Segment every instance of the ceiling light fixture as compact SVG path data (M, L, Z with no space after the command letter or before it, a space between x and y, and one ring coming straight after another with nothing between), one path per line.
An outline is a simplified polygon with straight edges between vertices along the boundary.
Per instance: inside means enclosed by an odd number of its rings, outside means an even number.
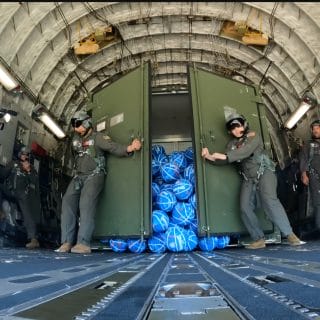
M285 129L291 130L304 115L313 107L317 104L317 100L315 96L309 91L308 91L303 95L302 100L299 106L287 120L284 125Z
M9 91L10 91L18 87L19 85L19 83L17 81L5 67L1 64L0 65L0 83Z
M35 118L40 120L51 132L59 138L61 139L65 137L66 135L59 125L58 124L50 114L48 110L42 105L38 104L33 111L33 115Z

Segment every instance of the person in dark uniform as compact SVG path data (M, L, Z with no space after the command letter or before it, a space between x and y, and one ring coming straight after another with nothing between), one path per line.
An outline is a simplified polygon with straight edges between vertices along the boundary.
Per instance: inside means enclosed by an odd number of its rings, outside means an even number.
M138 139L134 139L130 145L126 146L115 142L107 135L93 130L91 117L84 111L78 111L71 120L71 124L75 131L75 135L72 141L72 145L75 163L75 174L67 188L62 200L61 233L61 245L55 252L91 253L90 243L94 229L94 218L98 200L104 185L105 177L105 152L121 157L127 157L133 154L133 152L141 149L141 143ZM77 214L78 208L80 212L80 224L77 236L76 235ZM76 239L76 243L73 247L73 245Z
M233 138L228 142L226 153L219 153L215 152L210 154L208 148L202 148L202 157L209 160L214 164L238 163L243 178L241 187L240 198L240 207L242 220L254 242L245 247L251 249L257 249L266 247L264 234L254 211L255 207L254 201L257 191L260 198L262 207L269 218L280 230L287 239L290 245L299 245L304 244L293 232L285 211L277 196L276 191L277 182L275 172L275 165L265 152L263 148L262 140L258 133L249 130L249 126L245 118L236 112L233 108L225 107L226 124L226 128Z
M38 173L30 162L29 155L30 157L30 150L23 146L18 153L18 160L12 161L8 164L0 171L1 177L4 181L0 186L0 202L2 206L3 197L9 198L7 200L15 201L19 205L23 218L23 223L27 231L27 235L30 240L26 245L26 248L33 249L40 247L36 234L36 224L32 212L32 203L39 193L39 184ZM39 205L40 207L40 200Z
M320 121L319 119L312 122L310 126L311 128L312 136L310 140L305 143L299 154L300 165L301 179L303 184L310 187L311 197L314 211L315 224L315 228L320 232Z

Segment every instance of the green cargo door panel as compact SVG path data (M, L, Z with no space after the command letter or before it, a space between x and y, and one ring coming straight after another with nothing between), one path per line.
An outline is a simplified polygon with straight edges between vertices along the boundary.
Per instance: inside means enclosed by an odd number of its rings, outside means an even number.
M252 129L263 135L266 147L270 146L269 140L265 126L265 116L260 104L256 104L259 99L256 88L197 69L189 68L190 83L194 123L194 141L196 161L199 228L200 234L218 234L247 233L240 216L239 197L241 179L234 164L216 166L201 158L201 148L207 146L210 152L224 152L230 137L227 133L225 127L224 106L231 106L246 117ZM273 232L273 225L265 217L262 211L258 209L258 217L265 232Z
M149 69L147 64L133 71L100 91L93 96L93 121L97 124L97 128L107 134L115 141L128 146L135 137L143 140L143 147L140 152L135 152L133 156L121 158L107 154L107 175L104 189L101 197L96 215L94 237L135 236L148 235L150 231L150 210L149 197L150 191L149 160Z

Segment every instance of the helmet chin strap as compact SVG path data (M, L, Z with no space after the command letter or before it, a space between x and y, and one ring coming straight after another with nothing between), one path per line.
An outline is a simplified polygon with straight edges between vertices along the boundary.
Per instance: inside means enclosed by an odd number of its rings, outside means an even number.
M89 127L89 129L88 127L83 135L83 137L87 137L91 132L92 131L92 127Z

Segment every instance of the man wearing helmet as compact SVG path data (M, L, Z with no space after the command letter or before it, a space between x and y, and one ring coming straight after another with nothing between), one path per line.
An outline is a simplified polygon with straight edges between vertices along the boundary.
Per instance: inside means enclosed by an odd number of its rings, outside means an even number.
M32 212L32 200L39 195L39 186L38 173L30 162L29 156L31 152L27 147L22 147L18 153L18 160L10 162L1 172L1 176L4 181L4 183L0 185L0 203L2 206L2 196L14 201L19 205L23 218L23 223L27 231L27 235L30 242L26 244L26 248L31 249L39 248L39 243L36 236L36 226ZM40 201L35 203L39 203L40 207Z
M284 236L286 236L290 245L299 245L304 243L293 232L284 209L276 195L277 183L274 164L264 151L262 141L259 135L255 132L249 130L249 126L244 116L240 115L233 108L225 107L226 127L232 138L227 147L226 153L221 153L215 152L210 154L208 148L202 148L202 157L209 160L214 164L238 163L243 178L241 187L240 200L241 218L249 233L254 242L245 247L249 249L255 249L264 248L266 245L263 231L260 226L254 210L255 206L252 200L256 195L257 191L260 198L262 207L270 219L280 230Z
M315 226L318 231L320 231L320 120L318 119L311 123L310 127L312 136L310 140L304 145L299 154L301 178L303 185L310 186L310 190L314 213L315 222Z
M126 157L132 155L134 151L138 151L141 147L141 143L138 139L134 139L130 145L126 146L115 142L108 136L101 132L97 132L93 130L91 117L84 111L78 111L71 120L71 124L74 130L75 134L72 141L72 149L74 157L74 175L62 199L61 234L61 241L62 245L55 251L59 252L90 253L91 251L90 244L93 231L94 231L94 217L99 196L104 186L105 174L105 152L121 157ZM77 212L79 208L80 214L80 224L77 236L76 234Z

